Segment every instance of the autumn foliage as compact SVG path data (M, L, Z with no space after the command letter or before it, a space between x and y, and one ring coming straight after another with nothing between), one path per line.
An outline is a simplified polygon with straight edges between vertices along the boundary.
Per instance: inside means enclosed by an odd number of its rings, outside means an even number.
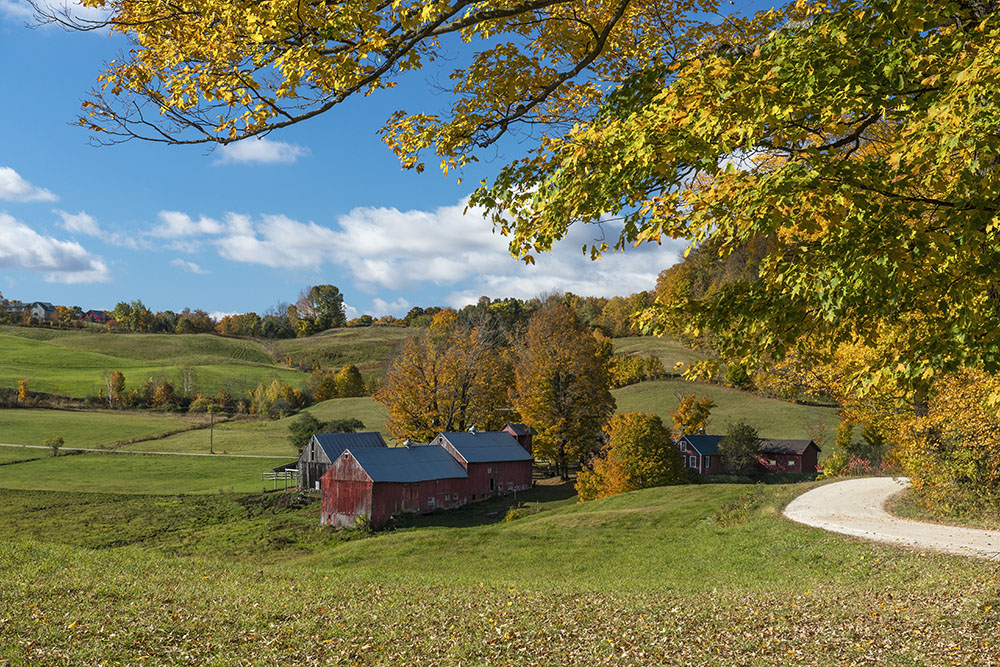
M386 428L397 440L428 441L441 431L462 431L474 426L482 430L497 430L510 420L508 390L513 381L512 354L496 331L487 326L470 326L462 324L453 310L437 312L429 329L407 341L395 359L385 380L373 397L385 406L388 413Z
M600 448L603 425L615 410L615 402L610 392L607 368L594 337L588 333L571 310L562 304L554 303L538 311L531 319L519 352L516 367L516 386L513 393L514 403L523 421L538 432L533 441L536 458L546 459L556 464L563 479L568 479L568 463L583 460L588 453Z
M966 370L948 376L937 383L929 399L927 415L911 416L897 420L892 436L896 442L892 455L904 474L910 478L918 500L929 509L944 513L958 513L971 510L1000 509L1000 418L997 411L996 399L1000 394L1000 379L977 371Z
M580 500L588 500L640 489L686 482L680 453L668 431L658 416L636 412L614 415L607 425L607 443L600 455L593 460L591 468L582 470L578 475L576 487Z
M676 439L686 435L704 434L708 425L712 409L717 406L709 397L705 396L699 399L696 393L680 396L678 407L670 414L673 424L673 434Z

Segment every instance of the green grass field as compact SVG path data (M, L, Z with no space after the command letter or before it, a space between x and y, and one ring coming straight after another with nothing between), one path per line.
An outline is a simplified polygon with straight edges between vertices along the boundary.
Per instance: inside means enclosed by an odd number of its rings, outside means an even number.
M134 494L197 494L225 492L259 492L262 488L260 473L296 458L293 454L287 460L176 455L172 456L108 453L60 455L54 458L49 456L22 463L0 466L0 488L68 492L83 491ZM45 455L45 450L35 450Z
M365 538L316 526L317 504L296 502L294 494L242 497L224 495L155 497L1 491L0 560L5 582L0 588L0 661L16 664L174 663L193 664L394 664L695 665L990 664L1000 659L994 636L1000 617L994 564L876 546L790 523L778 515L782 506L805 487L697 485L647 490L583 504L568 499L545 502L541 513L512 522L455 521L456 515L483 516L480 506L427 516L412 527Z
M0 465L49 456L49 450L24 447L12 447L0 446ZM0 471L0 480L4 474Z
M640 411L660 415L669 427L670 422L669 413L676 409L679 396L693 393L711 398L716 404L711 414L709 433L725 434L728 421L743 419L758 429L760 437L787 438L816 438L818 433L824 433L827 443L832 443L838 422L837 409L832 407L802 405L764 397L717 385L688 382L677 379L645 382L613 390L619 412ZM822 458L829 452L823 451Z
M43 445L46 439L61 435L67 448L103 448L110 447L121 441L152 437L168 432L186 429L206 422L205 414L189 416L118 411L78 411L39 409L0 409L0 442L12 444Z

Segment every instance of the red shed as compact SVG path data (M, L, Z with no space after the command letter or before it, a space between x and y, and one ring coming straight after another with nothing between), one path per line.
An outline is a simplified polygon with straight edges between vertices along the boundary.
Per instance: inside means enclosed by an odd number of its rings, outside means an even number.
M445 448L462 466L468 473L468 488L472 500L531 488L533 457L507 432L470 432L442 432L431 443Z
M380 526L395 514L408 512L427 513L441 507L448 508L461 506L469 501L467 472L449 452L440 446L428 445L409 445L404 447L386 448L361 447L345 449L321 478L322 503L321 523L342 527L352 526L358 517L367 517L372 526Z
M298 462L298 481L300 489L319 489L321 477L347 448L375 448L386 449L387 445L381 435L377 432L363 432L361 433L320 433L314 434L300 455Z
M777 472L802 473L814 473L817 469L818 455L821 450L812 440L798 439L762 439L759 460L760 464L768 471Z

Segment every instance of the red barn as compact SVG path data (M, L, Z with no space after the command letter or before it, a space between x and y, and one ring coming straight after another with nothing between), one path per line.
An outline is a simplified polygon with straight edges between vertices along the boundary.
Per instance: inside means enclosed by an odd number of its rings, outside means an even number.
M468 472L468 488L472 500L531 488L533 458L515 438L506 432L471 432L442 432L430 443L444 447L462 466Z
M300 455L298 462L298 483L300 489L319 489L321 477L347 448L373 448L386 449L387 445L379 432L363 432L361 433L322 433L314 434Z
M818 455L821 450L812 440L796 439L762 439L760 453L758 459L760 463L766 470L774 472L803 473L815 473L817 469Z
M349 447L339 455L321 479L322 502L321 523L342 527L352 526L359 517L366 517L374 527L382 525L393 515L406 512L427 513L441 507L448 508L461 506L469 501L467 472L450 453L440 446L428 445L409 445L395 448L361 447L355 448Z
M718 445L725 436L719 435L684 435L676 442L681 452L684 467L692 472L699 474L724 474L722 455L718 452Z

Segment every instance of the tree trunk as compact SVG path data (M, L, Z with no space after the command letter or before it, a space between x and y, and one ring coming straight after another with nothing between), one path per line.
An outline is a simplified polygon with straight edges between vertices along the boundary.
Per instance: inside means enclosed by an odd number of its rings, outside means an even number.
M569 480L567 459L566 454L565 441L561 441L559 447L558 453L560 477L562 481L567 481Z

